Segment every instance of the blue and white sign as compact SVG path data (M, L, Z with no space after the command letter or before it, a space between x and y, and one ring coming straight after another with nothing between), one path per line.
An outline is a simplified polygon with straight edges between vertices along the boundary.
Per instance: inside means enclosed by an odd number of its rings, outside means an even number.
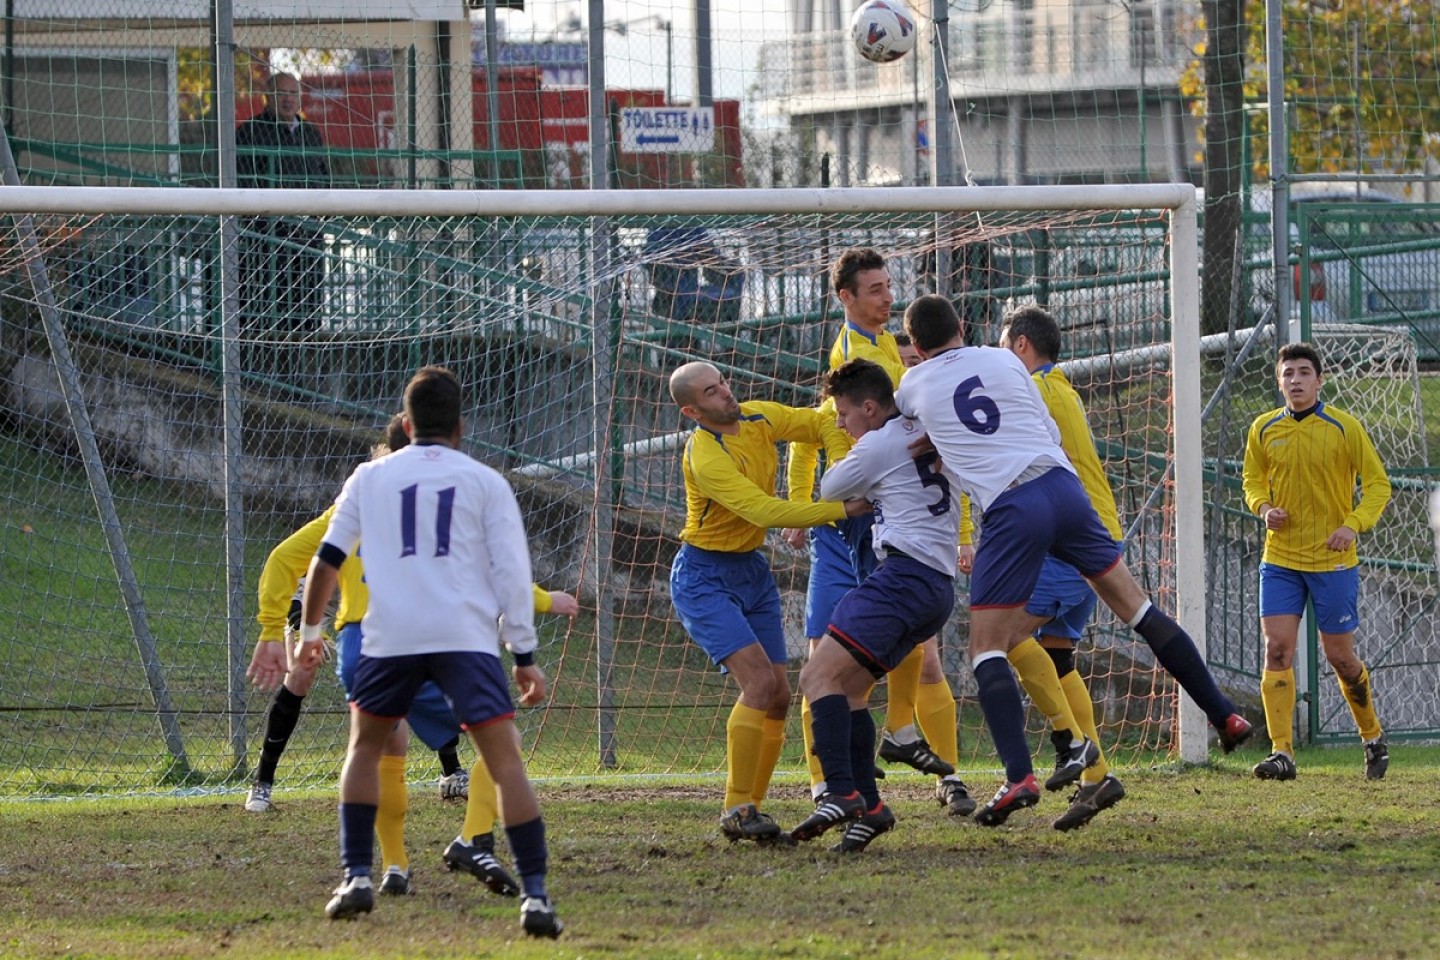
M715 149L715 121L713 108L667 107L627 107L620 110L620 147L623 152L638 153L667 153L710 152Z

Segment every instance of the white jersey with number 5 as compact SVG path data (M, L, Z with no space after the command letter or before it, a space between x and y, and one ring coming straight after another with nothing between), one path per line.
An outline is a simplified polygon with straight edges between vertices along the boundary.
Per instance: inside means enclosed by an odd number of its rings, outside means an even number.
M1059 433L1028 370L1010 350L988 347L963 347L945 351L908 370L895 397L902 415L919 419L946 468L957 477L960 486L982 512L1032 465L1058 465L1074 472L1060 444Z
M953 578L956 574L959 519L959 501L951 493L951 478L936 468L936 456L932 453L914 459L908 445L923 434L918 422L897 415L878 428L862 436L844 459L828 467L821 483L821 497L826 500L840 500L863 497L875 505L874 546L882 558L886 547L901 551L913 559Z
M501 639L516 653L532 651L537 645L528 543L513 489L499 473L457 450L441 444L415 444L356 468L341 492L323 543L349 554L361 543L370 604L363 619L362 652L373 657L456 651L498 652Z

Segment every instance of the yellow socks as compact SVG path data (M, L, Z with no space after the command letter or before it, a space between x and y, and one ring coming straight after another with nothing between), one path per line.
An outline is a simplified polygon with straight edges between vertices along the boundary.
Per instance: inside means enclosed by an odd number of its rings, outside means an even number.
M753 801L758 807L767 796L769 784L785 742L785 720L767 717L763 721L758 763L755 782L752 793Z
M1081 777L1081 783L1097 783L1109 773L1108 763L1100 744L1098 728L1094 720L1094 705L1086 684L1077 670L1070 670L1060 678L1060 686L1071 709L1072 714L1082 733L1094 742L1100 751L1100 758L1095 764L1085 770Z
M380 848L382 870L392 865L408 870L408 858L404 845L404 827L408 805L408 788L405 780L406 757L385 755L380 758L379 767L380 796L375 826Z
M498 814L498 804L496 788L492 777L482 759L477 758L471 770L469 792L464 821L461 831L461 836L467 843L472 842L475 836L492 833Z
M1382 729L1377 716L1368 670L1363 664L1359 677L1352 683L1340 680L1340 686L1357 726L1361 739L1365 741L1374 740L1382 735Z
M915 722L917 691L923 666L923 650L917 646L888 676L887 707L884 730L892 734Z
M934 683L918 683L915 710L919 726L923 735L939 758L956 767L958 762L957 704L947 680Z
M808 699L802 699L801 706L801 719L805 753L812 791L812 795L816 795L816 788L824 782L823 770L818 757L814 753L814 743L812 725L812 716Z
M1273 750L1294 757L1293 736L1293 719L1296 702L1296 697L1294 668L1281 671L1263 670L1260 687L1266 722Z
M760 762L766 716L764 711L749 707L737 701L727 721L727 780L724 807L727 811L738 805L752 803Z
M1054 731L1070 731L1073 738L1078 739L1082 731L1062 689L1054 662L1039 642L1030 636L1008 653L1007 658L1016 671L1025 690L1034 704L1045 716Z

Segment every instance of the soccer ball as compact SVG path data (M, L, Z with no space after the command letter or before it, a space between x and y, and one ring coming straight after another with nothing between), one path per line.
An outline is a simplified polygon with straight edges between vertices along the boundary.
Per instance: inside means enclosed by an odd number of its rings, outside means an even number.
M865 59L879 63L894 61L914 49L916 43L917 25L914 17L900 0L866 0L854 13L851 20L851 33L858 50Z

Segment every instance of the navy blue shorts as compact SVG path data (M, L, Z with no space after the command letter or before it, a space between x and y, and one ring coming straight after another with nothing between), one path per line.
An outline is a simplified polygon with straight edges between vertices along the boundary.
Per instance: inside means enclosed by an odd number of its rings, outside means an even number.
M462 728L476 727L515 716L507 678L499 657L488 653L469 651L455 651L387 657L371 657L361 654L355 668L350 699L355 708L376 717L401 719L409 714L416 696L428 680L440 689Z
M788 663L782 620L780 597L766 557L759 551L732 553L705 550L685 543L679 550L672 565L670 584L673 606L687 634L718 664L746 646L759 642L772 664Z
M1034 592L1026 605L1026 611L1035 616L1046 617L1048 622L1040 626L1036 632L1039 636L1056 637L1073 641L1082 638L1097 604L1098 598L1089 584L1072 565L1047 555L1044 560L1041 573Z
M892 552L865 581L845 596L837 606L829 630L829 636L847 649L858 662L878 678L893 670L916 646L940 632L953 610L955 596L953 578L907 556Z
M462 730L443 693L432 681L423 685L415 696L406 718L415 734L428 748L436 750L452 741ZM341 629L336 638L336 672L347 694L353 689L355 668L361 656L362 627L360 623L350 623Z
M971 609L1018 607L1026 604L1033 595L1047 554L1073 565L1083 575L1091 580L1109 571L1123 556L1120 547L1101 522L1076 475L1058 466L1036 478L1002 493L983 514L981 541L977 549L971 579Z

